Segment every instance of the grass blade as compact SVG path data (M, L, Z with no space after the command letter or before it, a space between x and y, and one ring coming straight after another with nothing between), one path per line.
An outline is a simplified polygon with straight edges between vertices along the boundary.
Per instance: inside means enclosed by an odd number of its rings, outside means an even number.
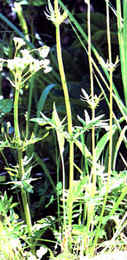
M0 14L0 19L6 23L12 30L16 32L17 35L18 33L18 37L19 36L24 39L24 40L29 47L31 48L35 48L35 47L31 42L27 40L23 33L10 21L1 13Z

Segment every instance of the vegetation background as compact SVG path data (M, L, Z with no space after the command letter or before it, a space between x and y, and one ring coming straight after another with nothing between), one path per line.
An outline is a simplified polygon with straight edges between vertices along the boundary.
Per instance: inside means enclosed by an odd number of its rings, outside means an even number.
M35 260L48 259L78 259L82 260L92 256L118 250L126 251L127 234L126 217L127 187L126 183L127 165L126 159L127 151L126 129L127 113L127 83L126 76L127 50L126 46L127 38L127 3L119 0L110 1L82 0L68 1L24 0L18 1L2 0L0 4L0 136L0 223L0 259L5 260L31 259Z

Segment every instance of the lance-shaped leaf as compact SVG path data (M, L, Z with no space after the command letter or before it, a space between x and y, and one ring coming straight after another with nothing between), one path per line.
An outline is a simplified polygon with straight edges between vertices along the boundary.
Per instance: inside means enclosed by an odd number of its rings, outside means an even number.
M65 137L64 139L64 136L63 127L62 122L64 121L60 121L60 119L57 112L55 105L54 103L53 106L53 112L52 116L54 123L55 121L56 129L57 136L60 152L61 158L64 150Z

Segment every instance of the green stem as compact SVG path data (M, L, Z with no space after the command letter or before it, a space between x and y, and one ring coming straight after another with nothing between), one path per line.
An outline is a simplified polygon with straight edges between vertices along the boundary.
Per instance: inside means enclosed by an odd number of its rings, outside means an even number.
M20 87L20 83L16 80L15 81L15 90L14 107L14 123L15 135L17 147L18 157L18 162L19 166L18 177L21 181L24 174L23 156L23 152L22 141L20 137L19 123L18 112L19 94ZM29 234L33 233L32 232L32 227L30 211L28 203L26 191L22 188L21 189L21 194L23 205L25 216L26 221L28 229Z
M15 133L16 141L18 142L19 141L20 143L20 136L19 125L18 112L18 108L19 94L19 87L17 86L15 90L14 106L14 125Z
M110 123L109 138L109 155L108 172L108 182L111 175L112 159L112 126L113 110L113 89L112 85L113 79L113 70L112 65L109 73L109 74L110 94L110 121L109 125ZM108 0L106 3L107 19L107 35L108 45L109 61L110 66L112 63L112 57L111 44L110 27L109 13L109 9Z
M54 0L55 11L56 23L55 22L56 30L56 42L57 56L59 71L61 79L62 86L64 94L65 103L67 116L68 126L68 131L71 138L72 135L72 116L70 103L68 89L67 85L66 80L63 63L62 56L61 42L60 33L59 15L58 0ZM71 193L72 189L73 182L74 176L73 177L74 165L73 166L74 158L74 145L72 141L70 141L69 146L69 167L70 165L69 174L69 193ZM70 201L68 212L69 224L70 229L71 229L72 223L72 209L73 203L74 202Z
M109 137L109 153L108 170L108 177L106 185L106 191L105 195L102 209L96 234L91 253L93 254L97 243L102 222L105 209L107 201L109 189L110 179L111 174L112 170L112 135L112 126L113 108L113 73L113 69L111 66L109 73L110 79L109 77L110 91L110 121L109 126L110 124ZM110 29L109 12L109 6L107 1L106 2L107 23L107 34L108 46L109 62L110 66L112 64L111 43Z
M88 23L87 21L88 33L88 55L90 74L90 85L91 89L90 90L91 94L91 98L92 104L91 103L92 120L96 119L95 118L95 109L94 92L94 88L93 71L92 57L91 48L91 27L90 18L91 14L90 7L90 0L87 2L88 8L87 13L87 17ZM95 145L95 128L96 127L92 126L92 163L91 176L90 180L91 186L92 187L90 191L90 197L93 198L94 198L96 191L96 162ZM88 220L87 221L87 230L89 234L90 229L92 232L93 228L94 208L94 203L88 203L87 216Z
M30 211L28 202L27 193L23 190L25 189L21 189L21 194L23 205L25 216L25 218L27 225L29 235L33 234L32 233L32 225Z
M32 234L32 227L31 218L29 206L28 201L27 194L25 190L23 189L25 188L21 188L21 194L23 205L25 215L25 219L26 221L29 234ZM24 174L23 158L23 153L22 148L20 149L18 149L18 154L19 170L19 177L21 181Z
M29 36L27 24L25 19L23 13L22 7L20 3L16 3L15 1L14 6L15 10L19 19L20 25L25 35L27 40L29 41Z
M26 140L29 136L29 122L31 110L32 100L33 90L35 81L34 83L34 79L35 80L34 76L32 76L30 81L29 90L29 96L28 105L28 109L26 121Z
M119 46L120 54L121 72L123 84L123 88L125 103L127 107L127 81L126 77L127 59L127 50L126 46L127 36L127 28L126 24L127 18L127 0L123 1L123 5L120 0L116 0L117 16L118 32L118 36ZM122 19L122 15L123 17L123 22ZM122 5L123 7L123 8L121 7Z

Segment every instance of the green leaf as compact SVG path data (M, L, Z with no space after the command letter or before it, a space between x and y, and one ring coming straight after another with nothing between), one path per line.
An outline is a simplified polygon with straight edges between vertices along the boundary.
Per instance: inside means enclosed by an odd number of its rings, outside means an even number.
M7 181L6 180L6 176L5 175L1 175L0 178L0 183L3 182Z
M98 142L96 146L95 152L96 156L96 160L97 162L106 145L109 140L109 132L107 132L107 133L103 135L103 136ZM117 129L118 128L114 125L112 129L112 133L114 136L114 134Z
M121 145L121 144L123 141L125 137L125 133L127 129L127 126L125 126L122 130L118 139L117 143L116 144L114 157L113 170L115 170L116 162L117 157L119 149Z
M55 103L53 106L53 120L54 120L56 125L56 129L58 141L60 152L61 156L61 158L64 150L64 145L65 141L64 134L62 127L62 122L60 120L56 110Z
M17 35L18 35L22 38L23 38L27 45L31 48L35 48L35 47L32 43L28 41L22 32L11 22L1 13L0 14L0 20L4 21L8 26L9 27L13 30L14 30Z
M83 142L79 142L81 141L75 139L75 141L74 141L76 146L78 147L82 154L84 154L84 150L85 152L86 157L87 157L91 158L92 156L86 145L85 144L83 148L82 143Z
M55 84L51 84L47 86L43 91L37 104L37 112L36 117L38 118L39 117L41 112L43 111L45 103L46 103L47 97L49 93L52 89L53 88L57 85ZM34 133L36 134L38 127L38 125L35 125L34 129ZM32 119L33 122L37 122L38 120L33 121Z
M48 95L52 88L53 88L57 85L55 84L51 84L47 86L43 91L38 102L37 107L37 117L40 116L40 113L43 109Z

